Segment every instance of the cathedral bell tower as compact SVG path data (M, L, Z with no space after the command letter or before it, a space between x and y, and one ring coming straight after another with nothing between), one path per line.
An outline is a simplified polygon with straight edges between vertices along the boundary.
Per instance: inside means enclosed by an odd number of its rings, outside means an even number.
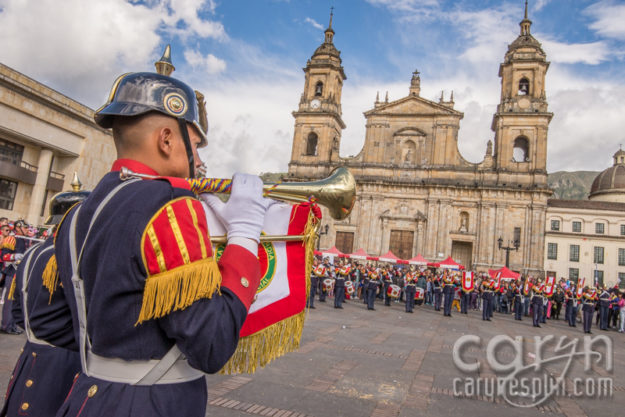
M528 19L527 0L525 1L525 17L520 23L520 35L509 46L503 62L500 66L499 75L501 79L501 98L492 122L492 129L495 133L495 166L498 171L537 174L533 181L541 183L546 181L547 130L553 114L548 112L545 88L545 78L549 65L541 45L531 34L530 30L532 22Z
M342 130L346 127L341 116L341 97L343 82L346 78L339 52L333 44L334 31L332 27L333 14L331 13L328 27L325 31L325 40L315 51L303 70L305 74L305 82L298 109L292 113L295 120L295 124L291 160L289 164L289 175L304 178L323 178L329 173L339 160L340 139Z

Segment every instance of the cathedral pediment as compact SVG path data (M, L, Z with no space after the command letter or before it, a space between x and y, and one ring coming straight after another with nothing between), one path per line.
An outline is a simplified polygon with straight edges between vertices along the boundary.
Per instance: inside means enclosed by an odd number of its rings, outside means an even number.
M447 105L440 104L417 96L410 96L388 103L382 103L375 108L364 113L366 117L377 115L439 115L463 117L463 113L455 110Z

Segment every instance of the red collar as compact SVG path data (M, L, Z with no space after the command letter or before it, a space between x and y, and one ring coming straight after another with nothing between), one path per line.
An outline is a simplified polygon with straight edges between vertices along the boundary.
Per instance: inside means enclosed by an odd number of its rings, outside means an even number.
M125 167L136 173L152 175L158 176L160 174L148 166L144 164L134 160L130 159L117 159L112 166L111 171L120 171L122 167Z

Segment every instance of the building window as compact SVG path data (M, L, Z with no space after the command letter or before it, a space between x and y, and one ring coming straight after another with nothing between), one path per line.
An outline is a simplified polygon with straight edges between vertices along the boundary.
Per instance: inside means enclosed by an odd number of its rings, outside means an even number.
M344 253L348 254L353 252L353 248L354 234L353 232L337 232L336 235L335 245L337 249Z
M577 282L579 278L579 269L577 268L569 268L569 280L573 282Z
M519 95L528 95L529 93L529 81L527 78L523 77L519 82L518 96Z
M320 81L316 83L315 90L315 96L322 96L323 92L323 82Z
M618 251L618 265L621 266L625 266L625 249L621 248L619 248Z
M619 289L625 289L625 273L621 272L618 273L618 277L619 283L618 281Z
M551 230L554 231L559 231L560 229L560 221L558 220L551 220Z
M571 246L570 244L570 256L569 260L572 262L579 262L579 257L580 247L581 246L572 244Z
M597 264L603 264L604 262L604 247L594 247L594 263Z
M600 270L595 270L595 287L600 288L604 285L604 271Z
M515 246L516 247L520 247L521 232L521 228L519 227L515 227L513 230L513 243Z
M316 133L312 132L308 135L307 141L306 152L307 157L308 156L316 156L317 154L317 149L318 137Z
M625 236L625 224L621 225L620 226L620 234L623 236Z
M548 251L547 258L551 260L557 260L557 243L548 243Z
M514 162L525 162L529 161L529 142L527 138L523 136L519 136L514 140L513 151L513 158Z
M0 162L7 162L19 166L21 162L23 154L24 147L14 143L0 139Z
M579 221L573 221L572 224L572 231L576 233L580 233L582 230L582 223Z
M605 232L605 224L603 223L596 223L595 226L595 233L598 234L604 234Z
M10 181L5 179L0 179L0 209L12 210L16 193L17 186L17 182Z

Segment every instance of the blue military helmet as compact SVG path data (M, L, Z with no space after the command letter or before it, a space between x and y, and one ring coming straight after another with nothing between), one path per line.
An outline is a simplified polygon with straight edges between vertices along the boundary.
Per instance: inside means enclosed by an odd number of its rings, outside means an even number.
M198 147L204 147L207 143L206 134L208 129L203 101L203 97L181 81L166 75L147 72L121 74L113 84L107 103L95 112L95 123L104 128L111 128L114 116L137 116L153 111L167 115L194 125L203 140Z
M49 215L45 221L44 225L51 226L58 225L71 207L84 200L90 195L90 191L81 190L82 184L78 178L77 174L75 171L71 184L73 191L66 191L55 194L49 202Z

